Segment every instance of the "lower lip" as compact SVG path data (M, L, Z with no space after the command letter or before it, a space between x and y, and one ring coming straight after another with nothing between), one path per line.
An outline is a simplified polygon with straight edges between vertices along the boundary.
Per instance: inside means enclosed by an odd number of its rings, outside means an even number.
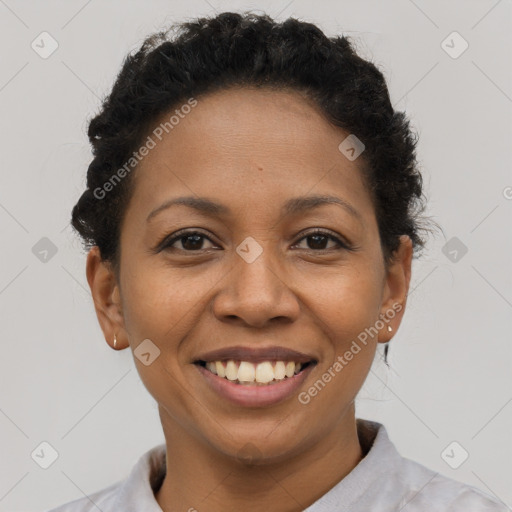
M247 407L263 407L273 405L282 401L294 394L309 374L315 364L309 364L304 370L290 378L286 378L273 384L261 385L254 385L238 384L214 374L202 366L194 364L211 388L223 397L237 405Z

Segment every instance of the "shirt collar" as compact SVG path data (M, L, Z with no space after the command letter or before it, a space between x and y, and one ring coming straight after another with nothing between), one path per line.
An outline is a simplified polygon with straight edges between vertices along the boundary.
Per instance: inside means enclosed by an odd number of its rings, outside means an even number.
M154 493L160 487L166 472L166 445L163 443L154 447L141 456L133 468L127 479L122 482L119 492L112 510L121 510L124 512L140 512L141 509L147 512L163 512L156 500Z
M318 500L302 512L330 512L334 509L338 512L348 512L357 509L356 505L363 496L370 488L379 486L387 471L401 461L402 457L390 440L384 425L378 422L357 418L356 423L359 440L363 450L364 457L346 476Z
M401 457L390 440L383 424L373 421L357 418L356 423L359 440L365 455L353 470L318 500L303 512L346 511L350 510L350 506L358 501L365 491L383 477L388 466ZM162 512L154 495L164 479L166 470L166 445L163 443L154 447L140 457L128 477L121 484L114 505L114 510L122 510L126 512L137 512L141 510L148 512Z

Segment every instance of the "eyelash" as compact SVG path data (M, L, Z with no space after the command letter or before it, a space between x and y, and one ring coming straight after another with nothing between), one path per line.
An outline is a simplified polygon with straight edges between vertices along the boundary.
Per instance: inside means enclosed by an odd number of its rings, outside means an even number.
M304 249L313 252L328 252L334 250L344 250L353 251L355 248L350 244L342 240L328 231L317 228L314 230L305 234L295 242L294 246L307 238L316 235L322 235L336 242L337 246L329 249ZM166 237L158 244L156 252L167 249L177 249L172 247L171 246L177 241L188 236L198 235L214 243L208 236L200 231L192 230L182 230L184 231L179 231L169 239ZM205 249L194 250L178 249L184 252L198 253Z

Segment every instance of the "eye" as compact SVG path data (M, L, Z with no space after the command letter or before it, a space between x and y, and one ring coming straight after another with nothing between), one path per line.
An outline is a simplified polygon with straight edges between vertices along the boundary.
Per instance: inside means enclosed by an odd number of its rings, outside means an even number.
M178 232L171 237L160 242L157 247L157 251L162 250L172 250L176 249L188 252L196 252L209 249L204 247L204 240L208 240L213 244L210 238L200 231L190 230L184 230ZM351 245L347 242L343 241L339 238L328 231L317 229L302 237L295 245L296 246L303 241L309 241L309 247L302 247L302 249L310 250L316 252L343 249L348 250L352 250ZM327 240L335 241L334 247L325 247ZM175 247L176 243L180 243L182 247Z
M160 244L161 249L178 249L183 250L189 252L197 251L206 249L203 246L204 239L211 241L206 235L201 232L197 231L180 231L176 235ZM173 245L178 242L181 243L182 247L173 247Z
M344 242L329 232L323 230L317 229L307 234L299 240L299 243L304 240L309 240L313 242L309 244L314 247L304 247L304 249L317 251L320 250L345 249L350 249L349 244ZM325 245L328 239L335 241L335 246L326 248Z

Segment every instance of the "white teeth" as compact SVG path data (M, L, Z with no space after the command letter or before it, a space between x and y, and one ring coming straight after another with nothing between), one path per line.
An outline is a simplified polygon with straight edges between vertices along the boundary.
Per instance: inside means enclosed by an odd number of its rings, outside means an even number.
M225 371L225 375L227 379L233 381L237 379L238 370L237 366L233 360L229 360L227 363Z
M206 362L206 368L210 371L215 374L217 374L216 363L212 362L208 362L207 364Z
M242 361L238 369L238 380L241 382L254 382L255 378L256 371L254 365L246 361Z
M280 380L284 378L285 378L286 374L285 367L285 363L282 361L277 361L274 368L274 377L276 380Z
M216 372L219 376L220 377L226 377L225 370L223 363L219 361L217 361L215 362ZM208 369L208 366L207 367Z
M267 361L258 364L256 368L255 376L256 378L256 382L263 383L268 383L274 379L274 371L271 363Z
M291 361L276 361L274 365L270 361L266 361L256 364L246 361L241 361L229 360L225 363L222 361L208 361L205 366L208 370L222 378L225 378L231 381L237 381L237 383L259 385L266 385L270 383L292 377L300 372L302 368L302 364Z

